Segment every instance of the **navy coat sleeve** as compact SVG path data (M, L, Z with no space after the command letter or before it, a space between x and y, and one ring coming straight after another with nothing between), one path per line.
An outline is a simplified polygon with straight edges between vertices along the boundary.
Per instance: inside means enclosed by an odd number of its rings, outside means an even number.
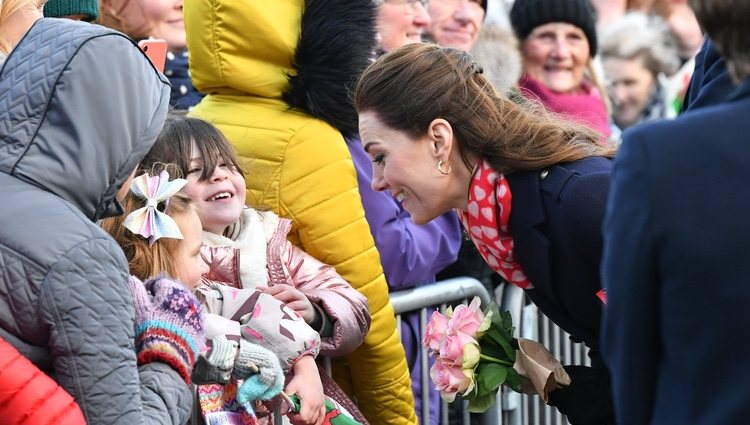
M660 338L658 320L658 297L654 253L654 238L650 228L653 218L651 213L652 203L647 182L656 177L648 175L649 166L648 159L644 153L645 144L638 138L637 133L628 132L614 164L611 190L604 224L604 247L602 265L602 283L607 292L607 305L604 311L601 347L603 356L612 373L613 394L616 404L617 424L649 424L656 390L657 369L660 359Z

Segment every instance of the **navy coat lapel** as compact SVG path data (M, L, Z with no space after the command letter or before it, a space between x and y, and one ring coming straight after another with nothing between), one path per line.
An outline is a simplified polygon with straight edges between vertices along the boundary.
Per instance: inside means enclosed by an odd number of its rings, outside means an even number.
M517 171L506 176L509 182L512 198L510 221L510 230L513 237L516 260L520 262L523 270L535 289L548 293L550 282L550 268L549 264L550 242L542 230L546 221L546 216L541 196L540 183L540 173L536 171Z

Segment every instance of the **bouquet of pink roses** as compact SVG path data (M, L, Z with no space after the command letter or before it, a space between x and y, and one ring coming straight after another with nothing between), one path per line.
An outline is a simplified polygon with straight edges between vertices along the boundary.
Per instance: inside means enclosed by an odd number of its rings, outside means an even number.
M459 305L454 309L449 308L444 315L438 312L433 313L427 325L422 343L431 355L436 357L436 361L430 371L431 379L445 401L452 402L457 394L469 401L468 412L484 412L494 404L499 387L504 384L521 393L521 379L514 367L516 354L511 317L508 311L500 313L496 304L492 303L482 312L479 298L475 297L468 306L463 304Z

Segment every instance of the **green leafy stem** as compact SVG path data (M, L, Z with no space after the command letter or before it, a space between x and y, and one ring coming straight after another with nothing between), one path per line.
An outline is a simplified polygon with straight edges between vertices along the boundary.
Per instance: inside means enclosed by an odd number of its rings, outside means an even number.
M501 364L510 367L514 366L513 365L513 363L506 361L480 353L480 358L493 362Z

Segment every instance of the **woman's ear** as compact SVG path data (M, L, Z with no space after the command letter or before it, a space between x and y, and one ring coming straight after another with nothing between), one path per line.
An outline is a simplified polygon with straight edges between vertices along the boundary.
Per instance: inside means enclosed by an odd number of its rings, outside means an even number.
M440 118L437 118L432 121L428 127L428 136L430 140L431 154L437 159L447 161L450 155L454 143L453 130L451 124L444 119Z

